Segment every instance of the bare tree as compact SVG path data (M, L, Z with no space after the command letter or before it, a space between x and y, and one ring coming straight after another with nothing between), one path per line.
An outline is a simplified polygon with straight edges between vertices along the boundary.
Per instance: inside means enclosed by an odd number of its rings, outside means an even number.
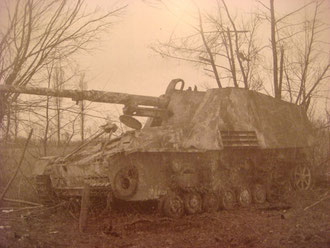
M269 0L269 6L261 1L256 1L265 8L265 12L249 13L252 18L248 21L243 14L236 16L232 15L229 8L224 0L214 0L218 7L217 14L203 13L198 10L197 24L188 23L193 27L194 33L181 37L177 37L172 33L169 41L156 44L151 48L164 57L182 60L204 66L204 71L212 73L217 82L216 74L223 84L257 90L264 89L269 95L268 90L271 86L275 98L288 100L298 105L303 105L307 111L312 99L324 95L326 80L329 76L329 43L325 40L329 30L329 23L321 22L327 14L326 1L322 0L313 0L285 14L277 13L274 0ZM269 23L270 31L269 36L270 44L263 43L264 31L258 29L260 24ZM265 65L270 58L272 62L271 69ZM272 82L266 79L271 74Z
M224 5L227 16L231 24L234 31L235 39L235 46L236 50L237 60L241 69L242 77L243 75L243 80L245 88L248 88L247 76L243 67L242 60L247 60L244 55L239 49L238 41L239 43L238 35L238 31L236 27L235 23L229 12L228 8L224 0L222 0L223 5ZM227 34L229 41L231 55L232 65L232 70L234 75L235 73L235 79L236 77L236 70L234 66L235 64L234 62L235 60L233 52L233 46L231 41L231 37L230 32L228 27L227 30ZM238 86L237 82L235 85Z
M270 16L271 30L271 41L273 64L273 82L275 97L281 99L281 89L279 88L278 75L278 57L277 50L276 31L276 22L275 15L274 0L270 0L270 12L271 18Z
M330 63L329 54L329 43L326 43L324 39L327 36L329 28L329 23L324 23L322 20L322 15L328 15L325 5L325 1L314 1L308 6L311 16L304 14L303 21L301 28L302 32L292 40L293 47L291 55L287 60L290 66L286 68L287 80L288 80L287 84L291 84L290 87L291 92L289 92L293 97L293 102L304 107L306 111L310 109L312 99L316 100L323 97L327 97L327 78L329 78L329 67Z
M152 49L164 57L188 61L203 66L206 73L211 73L217 84L220 89L223 85L222 80L232 81L235 87L239 87L242 82L245 88L251 88L250 78L257 77L253 74L258 56L258 50L255 38L257 28L260 22L258 16L254 15L249 25L237 25L230 14L225 2L216 1L218 6L218 12L216 15L206 14L203 15L198 7L196 7L198 16L196 25L191 25L195 32L187 36L183 37L177 38L172 34L171 39L167 42L160 42L152 46ZM251 28L251 33L247 30ZM238 62L238 68L235 67Z
M325 1L312 1L278 18L275 12L276 8L274 4L274 0L270 0L270 8L259 1L270 13L269 17L266 13L266 17L270 22L271 32L271 41L273 68L273 85L275 98L281 99L283 96L283 92L288 92L290 101L304 106L307 111L312 96L322 84L327 77L329 77L328 73L329 69L329 60L323 58L328 57L328 51L324 52L328 47L324 50L319 48L324 47L322 36L324 32L328 30L328 24L323 23L320 19ZM305 15L309 12L313 13L310 18ZM304 18L299 17L303 14L305 14ZM286 80L285 84L282 80Z
M203 19L203 16L198 9L198 17L196 26L193 26L194 33L185 37L175 38L170 39L168 42L159 42L151 46L151 49L162 56L178 60L182 60L190 62L198 65L205 66L204 70L208 73L210 72L215 79L218 86L220 89L222 86L221 82L221 78L219 75L218 69L221 68L227 69L227 68L216 63L216 58L218 54L219 46L216 41L212 36L209 31L205 31L205 23Z
M80 108L80 122L81 126L80 127L81 141L84 142L85 138L85 101L83 100L79 102ZM79 90L84 91L82 90L87 90L87 83L85 80L85 73L82 73L80 76L80 78L78 86Z
M57 137L57 146L60 147L61 143L61 120L62 112L61 114L62 103L63 99L60 97L56 97L54 98L55 102L56 121ZM59 66L54 68L56 69L55 70L53 84L53 88L57 91L64 89L64 71L60 64L59 63Z
M203 27L203 23L202 16L200 10L201 9L198 9L199 21L199 30L198 30L200 34L206 51L209 58L209 60L208 60L211 65L216 81L219 88L222 88L222 86L218 73L214 58L213 54L210 48L206 39L205 34Z
M28 84L35 84L43 71L47 70L47 66L54 61L65 58L81 50L87 49L90 43L98 40L100 33L108 29L112 22L112 18L118 16L126 6L120 7L102 14L96 11L86 12L84 0L66 1L49 0L49 1L39 0L6 1L7 8L2 10L0 14L5 17L7 27L0 29L0 82L9 85L17 85L24 86ZM17 94L1 93L0 100L0 123L3 124L4 117L7 116L7 122L9 122L8 111L10 105L18 96Z
M49 108L50 102L50 98L48 95L46 98L45 117L45 127L43 139L43 155L45 156L47 155L48 137L49 127L50 123ZM51 80L53 72L54 66L54 64L50 64L49 68L48 66L47 69L47 87L50 88L51 86Z
M298 56L295 56L299 68L297 77L299 78L299 89L296 98L295 103L302 105L307 109L308 109L313 95L322 85L326 78L329 78L329 69L330 61L328 57L329 50L326 52L318 50L321 45L322 47L320 36L324 31L328 29L328 26L323 23L319 21L319 16L321 12L324 1L319 2L315 2L313 5L314 10L311 19L306 19L303 27L304 33L304 46L297 46L297 52ZM299 48L302 47L303 49Z

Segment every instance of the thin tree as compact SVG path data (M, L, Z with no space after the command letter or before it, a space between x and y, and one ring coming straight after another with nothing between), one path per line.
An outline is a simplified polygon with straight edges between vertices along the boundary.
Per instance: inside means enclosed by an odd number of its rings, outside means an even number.
M166 42L159 42L151 47L152 49L164 57L191 62L195 64L203 66L206 73L214 78L219 88L223 87L222 80L233 81L234 87L238 87L241 81L246 89L250 87L248 80L252 77L253 65L256 60L258 53L255 44L255 31L258 25L258 21L253 21L251 26L253 30L250 34L246 36L247 30L241 30L241 27L237 27L227 8L225 8L227 18L227 22L223 17L223 6L226 6L224 1L216 1L218 5L218 11L217 15L205 14L203 15L198 7L196 7L198 16L196 25L189 24L195 32L184 37L177 38L172 34L170 40ZM243 56L243 47L247 49L247 54ZM239 68L236 68L236 63L238 63Z
M305 40L304 49L301 57L299 57L303 59L297 62L300 64L300 85L297 97L295 103L302 105L308 110L312 95L322 83L325 79L329 77L328 71L330 63L329 59L322 66L322 58L326 54L316 51L318 50L317 46L318 46L320 42L318 38L321 32L327 29L324 24L319 22L318 17L321 10L323 1L321 2L315 2L314 8L314 12L311 20L306 20L304 28L304 34Z
M198 30L200 34L206 51L209 57L209 61L211 65L216 81L219 88L222 88L222 86L217 69L212 51L211 50L206 39L203 27L203 22L200 10L198 7L199 23L199 30Z
M276 21L274 4L274 0L270 0L270 13L271 33L271 42L272 52L273 72L273 76L274 96L276 98L281 99L281 90L279 86L278 77L278 57L277 50L276 31Z
M50 123L50 115L49 111L50 105L50 97L48 96L46 97L45 116L45 127L43 139L43 155L46 156L47 156L48 138L49 129ZM47 87L50 88L51 86L51 80L53 72L54 66L53 62L48 68L47 66Z
M47 70L47 66L54 61L68 57L80 50L84 50L88 48L91 43L99 39L99 34L107 30L114 20L112 18L118 16L126 6L120 7L102 14L96 11L87 12L85 6L84 0L65 1L49 0L51 1L37 0L16 0L6 2L6 8L2 8L0 12L7 26L0 29L0 82L5 84L22 86L35 83L43 71ZM2 125L5 115L9 126L9 109L11 104L18 96L17 94L5 93L1 93L0 98L0 124Z
M236 57L238 62L243 79L244 86L247 90L249 87L247 74L243 66L243 61L246 60L248 61L249 59L245 57L245 56L240 50L239 42L238 31L236 27L235 23L229 12L228 8L225 1L223 0L222 0L227 16L232 26L234 33L235 37L234 41L235 39ZM236 74L236 70L234 66L234 61L235 61L232 50L231 38L230 35L229 29L228 27L227 32L229 38L231 50L231 54L233 67L235 75Z
M322 12L325 1L312 1L280 17L275 16L276 9L274 4L274 0L270 0L270 6L269 8L259 1L270 13L271 41L273 68L273 85L275 98L282 99L284 91L288 93L288 100L298 105L303 105L307 112L313 96L322 86L325 81L329 76L329 63L328 54L329 50L322 37L328 29L328 24L321 22L320 17L324 14L328 14ZM308 17L300 18L301 14L312 12L312 17Z
M85 138L85 102L86 101L82 100L79 102L80 108L80 127L81 141L84 142ZM82 73L79 80L78 88L82 91L87 90L87 83L85 80L85 73Z
M60 147L61 143L61 118L62 114L61 113L62 103L63 99L60 97L56 97L54 98L55 102L56 121L57 137L57 146ZM55 68L54 78L53 83L53 88L57 91L59 91L63 89L64 87L64 71L62 67L60 66Z

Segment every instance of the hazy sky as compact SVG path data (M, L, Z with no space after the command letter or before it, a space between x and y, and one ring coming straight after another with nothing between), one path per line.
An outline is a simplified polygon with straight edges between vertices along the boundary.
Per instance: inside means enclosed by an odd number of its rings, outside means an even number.
M99 44L99 49L92 54L80 59L84 66L89 68L87 73L89 89L101 89L120 92L151 95L159 95L163 93L169 81L174 78L183 78L188 85L201 84L206 83L212 87L216 87L215 81L205 76L201 69L189 63L182 61L180 62L169 59L163 59L149 48L150 45L158 40L165 41L169 38L172 32L189 32L189 26L186 24L192 22L191 16L196 10L189 0L172 1L165 1L166 5L159 4L154 6L155 0L136 0L125 2L129 4L126 11L111 29L109 33L104 36L103 42ZM258 9L264 10L260 3L254 0L228 0L227 4L233 16L243 11L248 13L254 12ZM275 5L278 15L280 16L302 6L309 1L303 0L276 0ZM212 12L216 7L216 0L196 0L196 2L202 10ZM110 9L114 1L102 0L96 1L87 1L88 5L93 8L98 6L103 9ZM269 0L261 0L265 5L269 5ZM265 32L266 37L269 37L269 27ZM120 5L121 1L115 2Z
M198 85L200 90L202 85L207 85L211 87L217 87L215 80L204 75L203 69L184 61L177 61L170 59L164 59L150 49L150 45L158 41L167 41L172 33L181 34L191 34L190 23L196 23L192 16L196 16L196 8L192 0L85 0L89 9L111 10L115 6L122 6L128 4L126 10L116 21L110 29L95 46L97 49L88 54L76 56L77 63L81 65L81 69L85 69L88 89L102 90L156 96L163 95L171 79L178 78L183 78L188 86ZM266 9L256 0L226 0L230 13L239 19L241 13L252 13ZM275 0L276 16L282 16L304 5L310 0ZM203 13L211 13L217 10L216 0L194 0ZM104 116L114 113L114 106L109 104L94 104L90 106L100 111L95 114ZM270 36L269 25L265 24L263 36L265 45L270 45L268 40ZM87 121L94 127L103 124L104 120L90 117ZM326 0L326 5L329 13L330 0ZM268 6L270 0L259 0ZM116 106L118 114L121 114L121 106ZM271 85L271 77L267 85ZM0 7L4 0L0 0ZM322 108L324 111L324 99ZM166 5L159 3L163 1ZM327 42L329 43L330 33ZM73 103L68 99L69 104Z
M150 45L158 40L164 40L168 39L172 31L181 24L178 18L163 8L154 8L142 1L130 1L127 9L123 15L106 36L104 41L100 44L100 51L95 51L92 56L86 56L88 67L90 81L88 82L89 88L102 88L108 90L141 94L146 94L159 95L164 92L168 82L172 79L180 77L184 79L188 82L197 83L202 76L197 69L190 64L161 58L150 49ZM103 1L96 2L101 6Z

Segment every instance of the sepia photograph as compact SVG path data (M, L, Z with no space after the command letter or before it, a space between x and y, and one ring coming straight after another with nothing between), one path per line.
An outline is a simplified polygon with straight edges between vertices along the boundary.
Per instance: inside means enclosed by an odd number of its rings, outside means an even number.
M330 248L330 0L0 0L0 248L288 248Z

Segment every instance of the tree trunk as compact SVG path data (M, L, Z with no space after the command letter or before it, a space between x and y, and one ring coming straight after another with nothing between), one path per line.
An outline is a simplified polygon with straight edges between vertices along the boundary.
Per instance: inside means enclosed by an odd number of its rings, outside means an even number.
M49 123L49 98L47 95L46 106L46 111L45 115L46 120L45 127L44 137L43 144L43 150L44 156L47 156L48 137ZM50 84L47 85L50 86Z
M277 98L281 99L282 93L281 95L282 91L283 78L284 62L284 49L282 45L281 50L280 65L280 72L279 72L280 74L279 81L278 91L279 97Z
M19 116L18 118L19 112L17 102L17 100L16 100L13 106L14 108L13 107L14 113L13 111L14 117L14 140L15 144L17 142L19 125Z
M278 58L277 51L276 32L276 22L275 17L274 0L270 0L270 4L271 20L271 42L273 57L273 84L274 88L275 98L280 99L281 97L279 90L278 79Z
M85 134L84 136L85 124L84 105L84 101L82 101L80 102L81 106L81 115L80 113L81 117L80 115L81 119L81 141L82 143L84 142L84 138Z
M217 67L216 67L213 55L207 43L204 32L203 28L202 17L199 9L198 8L199 14L199 18L200 32L201 38L202 36L203 43L207 52L209 56L211 65L214 73L217 84L219 88L222 88L222 85L218 74Z
M80 129L81 135L81 141L83 144L85 137L85 104L84 100L81 100L80 103L80 117L81 131ZM87 84L85 80L84 79L85 77L85 73L82 73L80 77L80 80L78 86L81 91L85 91L87 88Z
M232 42L230 32L228 27L227 29L227 34L229 42L230 53L231 61L231 66L232 74L233 78L234 86L238 88L239 87L237 82L236 73L235 58L234 56Z
M60 108L61 106L60 101L60 100L57 96L56 101L56 105L57 121L57 146L59 147L61 143L61 113Z
M10 138L10 134L11 118L11 110L9 107L7 110L7 122L6 129L5 138L5 142L6 144L9 140Z

